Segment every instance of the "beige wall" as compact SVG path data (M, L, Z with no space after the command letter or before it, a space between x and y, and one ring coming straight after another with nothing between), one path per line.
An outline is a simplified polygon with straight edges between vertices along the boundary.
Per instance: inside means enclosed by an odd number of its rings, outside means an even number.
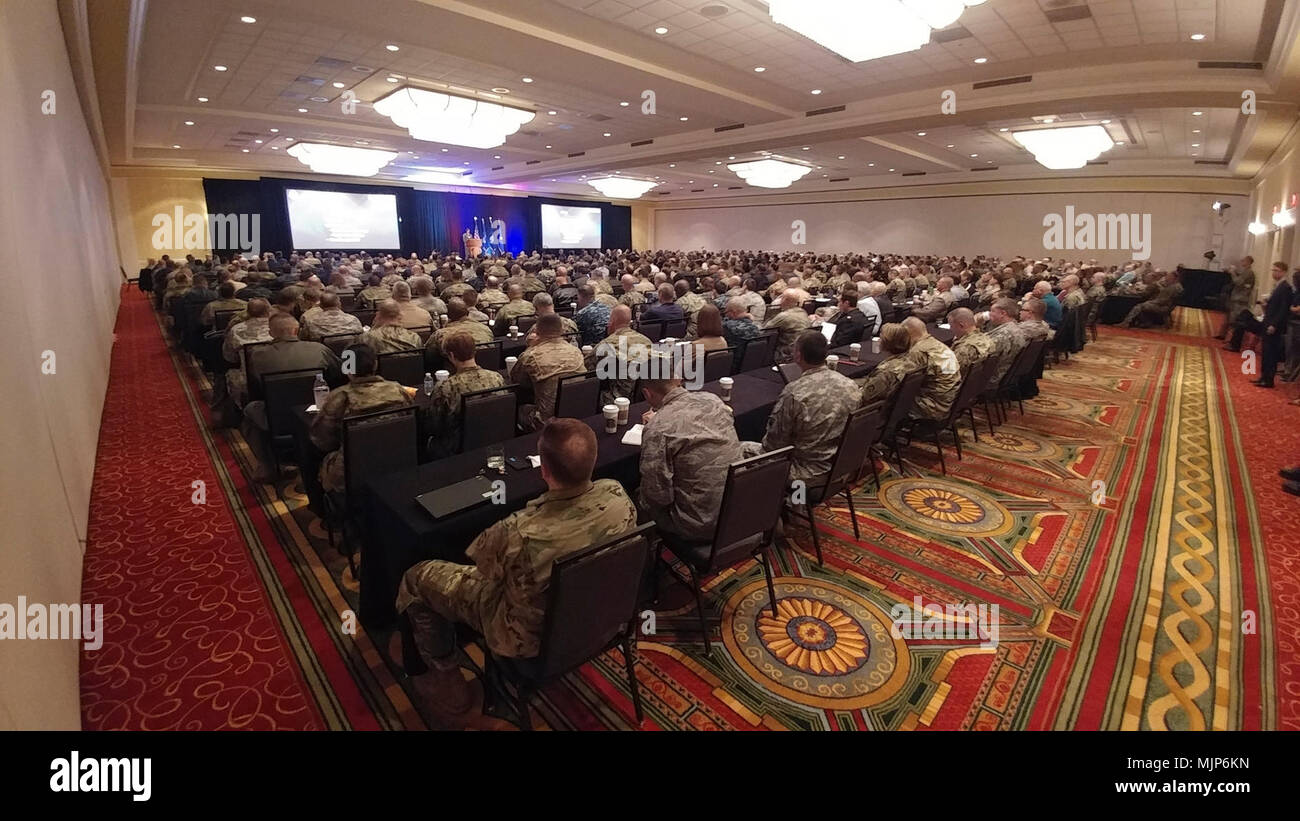
M22 296L0 301L0 434L0 602L15 606L19 596L42 603L78 603L91 485L121 280L105 179L81 109L55 2L0 2L0 109L7 113L0 145L0 272L5 292ZM0 728L77 729L80 725L78 675L79 646L75 641L0 640ZM41 113L42 92L55 92L55 114ZM54 373L42 372L52 353Z
M648 205L634 204L631 207L631 218L632 240L633 249L641 251L654 249L655 221L655 210Z
M168 233L155 226L155 218L163 214L175 223L176 208L180 207L184 216L196 214L207 220L206 201L201 176L176 176L132 175L113 177L112 182L115 225L128 275L134 276L149 258L159 258L163 253L183 259L186 252L202 258L210 254L210 249L175 248L174 235L159 248L155 243L155 233ZM160 221L161 228L167 226Z
M1247 202L1240 182L1196 179L1184 187L1175 181L1156 179L1003 182L997 184L943 185L808 195L758 195L737 206L725 200L680 207L659 206L654 215L654 246L671 249L721 248L811 251L837 253L867 250L912 253L1060 256L1118 263L1134 258L1130 250L1051 250L1044 248L1044 216L1050 213L1065 214L1068 205L1078 214L1152 214L1151 260L1158 266L1199 265L1203 252L1211 248L1215 234L1222 234L1224 251L1229 256L1241 253ZM1215 198L1235 205L1221 222L1210 208ZM793 243L793 221L801 219L806 227L806 246Z
M1272 227L1273 207L1289 208L1293 194L1300 194L1300 128L1296 128L1252 182L1252 191L1245 222L1258 221ZM1273 231L1259 236L1246 235L1246 251L1256 258L1255 270L1260 279L1267 279L1263 276L1273 261L1284 261L1293 269L1300 267L1300 243L1295 242L1296 227Z

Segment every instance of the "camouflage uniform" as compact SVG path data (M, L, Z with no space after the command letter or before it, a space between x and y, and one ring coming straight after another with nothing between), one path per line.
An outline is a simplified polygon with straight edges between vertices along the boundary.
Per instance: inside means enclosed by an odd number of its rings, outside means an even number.
M305 318L301 326L300 337L305 340L320 340L325 336L348 333L362 334L362 325L358 318L339 309L332 309L319 312L309 318Z
M536 312L532 303L521 299L508 301L498 309L495 319L506 327L522 316L534 316Z
M220 311L246 311L247 301L236 298L229 299L219 299L206 303L200 315L200 324L205 327L213 327L215 323L215 312Z
M996 342L994 354L1000 359L1000 364L994 376L994 385L999 384L1028 343L1024 331L1016 321L1009 321L1000 325L995 325L988 330L987 335Z
M242 322L228 326L223 344L223 355L228 362L235 366L226 372L226 379L229 395L241 408L245 399L246 381L244 366L243 347L252 343L270 341L269 318L252 318Z
M725 317L722 322L724 337L730 346L737 346L759 335L760 329L747 314L737 318Z
M626 291L619 297L618 302L629 307L646 303L645 295L634 289L630 291Z
M927 419L941 419L950 409L961 384L961 370L956 356L951 349L933 337L927 335L913 344L908 354L925 370L926 376L912 413L913 417Z
M995 350L995 342L986 334L977 330L971 330L970 332L955 340L953 344L953 351L957 356L963 375L968 375L972 367L984 361Z
M589 370L601 370L596 364L605 357L617 358L617 369L619 373L630 374L629 362L648 363L650 354L653 350L653 343L645 336L629 327L623 327L601 341L587 358L584 366ZM624 378L610 379L602 378L602 387L600 398L602 405L612 403L617 398L631 398L637 379L629 375Z
M744 305L748 313L757 321L764 317L767 310L767 305L760 294L753 292L745 291L740 294L739 298Z
M611 294L605 293L598 293L594 296L593 301L611 308L617 307L620 303Z
M430 295L425 296L412 297L411 303L425 310L433 317L447 314L447 307L444 301L438 297Z
M917 369L917 363L905 353L892 355L878 366L864 379L858 382L862 387L861 404L865 406L886 402L892 399L906 376Z
M495 339L489 325L466 318L458 320L453 321L435 331L429 338L426 349L430 351L443 352L443 340L457 332L468 333L474 341L476 345L491 342Z
M485 307L499 308L510 301L506 294L498 288L489 288L484 289L479 295L478 304Z
M713 537L729 465L743 458L743 450L736 434L732 413L719 397L707 391L691 392L677 386L668 393L663 404L643 430L638 501L660 527L689 540L706 541Z
M1086 296L1089 301L1098 302L1106 297L1106 288L1102 285L1093 285L1086 291Z
M546 595L553 563L569 554L629 531L637 524L637 511L617 481L603 479L572 489L548 491L478 536L465 552L475 565L460 565L443 561L423 561L405 572L396 602L397 611L410 617L421 652L427 662L437 651L430 648L431 630L450 645L451 622L461 622L483 635L491 652L516 659L537 656L545 613Z
M410 329L431 327L434 323L434 319L429 312L410 301L398 302L401 313L400 321L403 327Z
M677 299L676 303L682 308L687 320L687 338L694 339L697 333L697 323L699 311L706 305L704 298L690 291Z
M523 387L532 385L535 404L523 406L520 410L521 424L528 429L537 430L555 414L556 393L560 377L585 373L584 357L579 349L562 338L555 338L542 341L528 348L520 355L512 373L513 381Z
M432 446L433 453L442 456L450 455L459 449L461 434L461 400L464 395L478 391L503 387L506 383L500 373L483 369L474 365L453 374L435 386L431 399L430 416L434 432Z
M421 348L422 344L418 334L401 326L387 325L373 328L360 336L359 342L369 344L375 351L377 355L401 351L413 350Z
M589 278L589 282L597 294L613 295L612 287L608 280L604 278L593 277Z
M790 480L801 480L814 485L824 484L833 462L848 415L861 404L862 392L850 378L823 366L806 370L801 377L785 386L769 417L760 452L768 452L790 445L794 447ZM754 447L755 443L746 443L746 455L756 455L760 450Z
M1076 287L1072 289L1069 293L1060 298L1060 301L1063 309L1077 309L1082 305L1087 302L1087 298L1084 294L1082 290Z
M1042 340L1051 340L1055 333L1045 321L1036 319L1018 322L1019 329L1027 342Z
M582 336L582 344L587 345L594 345L602 339L607 332L611 311L609 306L593 301L575 313L575 321Z
M349 383L331 391L311 424L309 433L311 441L326 454L321 462L319 476L322 487L328 492L346 492L342 444L343 421L347 417L381 410L405 407L412 404L411 398L401 385L377 375L352 377Z
M358 293L355 300L357 305L369 308L374 308L378 303L391 298L391 291L388 287L380 285L381 286L368 286Z
M831 277L826 283L826 287L838 293L847 285L852 281L847 273L842 273Z
M763 329L777 329L777 339L774 360L778 364L792 361L794 345L799 335L810 327L810 320L808 314L800 307L792 307L773 315L764 322Z
M906 300L910 295L910 284L900 277L890 280L887 286L887 294L891 302L897 303Z
M473 290L472 286L462 281L455 281L443 288L440 293L440 297L444 300L449 300L453 298L462 296L466 291Z

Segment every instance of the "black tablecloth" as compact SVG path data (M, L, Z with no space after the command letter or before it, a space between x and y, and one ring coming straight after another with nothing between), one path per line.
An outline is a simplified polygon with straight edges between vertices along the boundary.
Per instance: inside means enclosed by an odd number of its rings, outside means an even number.
M402 574L417 562L427 559L464 560L464 551L477 535L546 490L538 468L519 471L507 467L505 475L489 474L486 469L487 448L481 448L371 481L367 492L368 534L360 572L360 618L367 627L383 626L395 619L394 602ZM639 447L624 445L621 440L630 425L639 422L649 405L643 401L630 406L629 425L621 427L616 434L605 434L603 416L593 416L583 420L596 431L598 448L594 477L616 479L631 493L639 484ZM783 387L779 375L739 374L735 378L731 403L740 439L752 441L761 439L770 412ZM483 504L437 521L414 500L417 496L481 474L505 481L505 504ZM503 442L506 458L536 455L538 434L534 433ZM703 389L720 394L717 382L706 384Z
M1183 268L1180 281L1184 291L1177 304L1181 306L1222 310L1223 306L1221 296L1230 283L1230 277L1225 272L1200 269Z
M1098 317L1098 323L1112 325L1120 323L1136 305L1143 301L1143 297L1134 295L1111 294L1106 297Z

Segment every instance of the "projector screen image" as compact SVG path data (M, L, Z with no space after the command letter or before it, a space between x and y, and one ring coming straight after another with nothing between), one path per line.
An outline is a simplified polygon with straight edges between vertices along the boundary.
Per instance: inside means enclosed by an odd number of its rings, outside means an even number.
M544 248L582 248L597 249L601 248L601 209L595 208L573 207L541 204L541 223Z
M400 249L396 197L391 194L361 194L319 190L287 189L286 194L293 244L297 249L352 249L357 248L395 250Z

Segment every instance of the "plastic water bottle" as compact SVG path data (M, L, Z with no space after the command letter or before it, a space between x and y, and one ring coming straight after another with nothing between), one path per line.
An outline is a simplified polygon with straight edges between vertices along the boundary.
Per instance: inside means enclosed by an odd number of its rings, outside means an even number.
M434 390L435 382L433 375L429 373L424 374L423 387L423 391L426 396L430 396Z
M322 408L330 391L322 372L317 374L313 388L314 399L315 405L318 410Z

